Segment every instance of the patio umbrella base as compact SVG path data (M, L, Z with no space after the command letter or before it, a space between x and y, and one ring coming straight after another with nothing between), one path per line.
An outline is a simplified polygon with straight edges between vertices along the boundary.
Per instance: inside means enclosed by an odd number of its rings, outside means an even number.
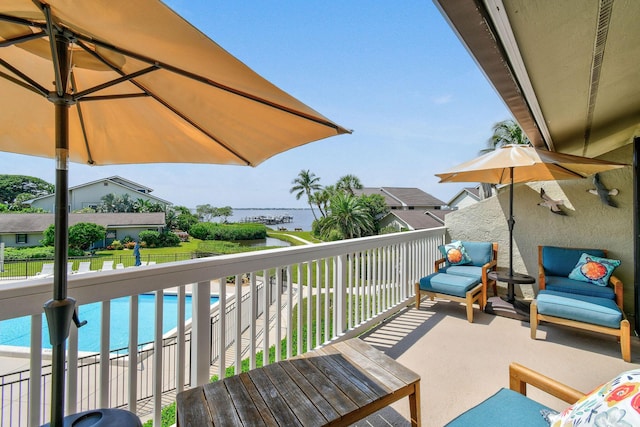
M91 410L71 415L66 416L63 421L63 427L106 427L110 426L135 427L141 427L142 424L139 418L131 412L121 409L108 408L102 409ZM50 427L49 423L42 425L42 427Z
M485 307L485 311L486 313L528 322L529 320L529 308L528 303L514 299L511 303L502 297L492 297L489 298Z

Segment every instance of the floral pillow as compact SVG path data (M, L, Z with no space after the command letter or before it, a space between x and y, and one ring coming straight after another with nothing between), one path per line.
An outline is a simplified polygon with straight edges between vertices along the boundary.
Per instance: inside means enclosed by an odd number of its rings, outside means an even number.
M593 391L559 414L552 414L547 416L551 427L570 427L577 426L583 427L594 426L608 426L627 427L640 426L640 369L625 372Z
M610 278L615 268L620 265L621 261L619 260L608 259L595 256L583 252L578 262L568 277L571 279L588 282L601 286L607 286Z
M453 265L462 265L471 263L472 261L461 241L454 241L446 245L439 246L440 251L445 258L448 264Z

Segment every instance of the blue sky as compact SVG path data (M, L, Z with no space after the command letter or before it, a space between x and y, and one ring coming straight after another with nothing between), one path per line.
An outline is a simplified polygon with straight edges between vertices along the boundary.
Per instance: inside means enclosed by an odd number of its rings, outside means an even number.
M502 102L433 3L428 0L407 0L400 2L377 2L358 0L258 1L166 0L166 4L235 56L270 81L340 125L353 130L353 134L334 137L311 143L275 156L254 168L238 166L175 164L111 166L92 167L76 164L70 164L69 181L72 186L117 174L152 188L155 196L189 207L207 203L214 206L251 207L306 207L306 199L297 200L288 192L301 169L308 169L319 177L322 185L334 184L344 174L355 174L366 187L390 186L419 188L447 202L462 188L473 184L439 184L434 174L477 156L491 134L492 124L512 117ZM0 173L30 175L55 183L54 160L0 153Z

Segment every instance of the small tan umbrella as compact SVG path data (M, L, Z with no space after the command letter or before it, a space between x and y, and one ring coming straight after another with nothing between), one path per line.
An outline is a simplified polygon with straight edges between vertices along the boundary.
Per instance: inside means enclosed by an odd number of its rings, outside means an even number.
M509 274L513 277L513 229L515 222L513 215L513 191L514 183L554 180L563 180L583 178L596 173L613 169L621 168L628 165L623 164L541 150L524 144L520 145L507 145L452 168L445 172L434 174L440 178L440 183L453 182L476 182L496 184L510 184L509 215L508 223L509 227ZM514 296L509 294L508 299L513 300Z
M67 296L68 161L96 165L152 163L210 163L254 166L276 154L301 145L347 131L262 78L158 0L3 0L0 4L0 115L0 151L56 158L55 261L53 299L45 304L52 345L52 400L51 425L63 426L65 345L76 302Z

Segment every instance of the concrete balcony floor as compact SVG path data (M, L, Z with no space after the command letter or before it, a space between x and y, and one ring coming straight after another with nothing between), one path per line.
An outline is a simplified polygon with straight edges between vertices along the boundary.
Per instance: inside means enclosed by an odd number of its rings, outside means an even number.
M423 427L442 426L463 412L489 397L502 387L509 388L508 367L511 362L518 362L586 393L621 372L640 367L640 339L632 336L632 363L623 362L616 337L544 323L539 326L537 341L530 338L529 323L509 318L491 315L474 310L474 324L467 322L464 306L454 302L424 299L418 311L412 306L404 310L400 314L361 337L421 376L421 410ZM360 422L357 426L408 426L408 400L402 400ZM563 409L568 405L529 386L528 394L531 398L557 410Z

